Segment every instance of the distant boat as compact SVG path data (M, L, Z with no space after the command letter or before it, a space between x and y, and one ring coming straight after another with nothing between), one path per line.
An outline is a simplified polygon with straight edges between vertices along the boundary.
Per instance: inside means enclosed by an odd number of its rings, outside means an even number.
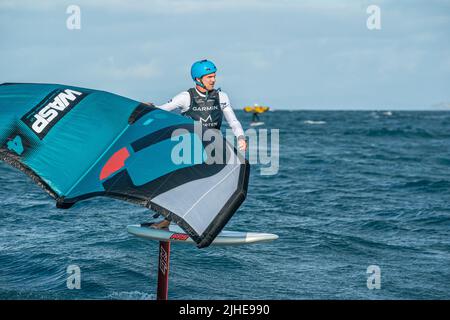
M252 118L251 126L257 126L264 125L264 122L261 122L258 115L267 112L270 108L267 106L260 106L257 104L256 104L252 106L245 106L243 109L245 112L254 114L253 115Z
M271 108L267 106L260 106L257 104L253 105L255 106L246 106L242 109L246 112L251 113L262 113L266 112Z

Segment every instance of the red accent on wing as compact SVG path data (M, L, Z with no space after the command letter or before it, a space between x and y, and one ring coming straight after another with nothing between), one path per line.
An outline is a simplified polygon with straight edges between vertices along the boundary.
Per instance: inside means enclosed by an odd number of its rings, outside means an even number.
M102 169L100 175L100 180L101 180L105 179L125 166L125 161L130 155L127 149L124 147L112 155L108 161L106 163Z

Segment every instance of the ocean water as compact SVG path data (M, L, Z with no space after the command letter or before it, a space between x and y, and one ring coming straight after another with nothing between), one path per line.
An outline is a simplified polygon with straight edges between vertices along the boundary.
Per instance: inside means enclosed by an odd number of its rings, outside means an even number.
M450 112L312 111L276 111L262 115L263 128L280 130L280 163L278 175L260 176L260 165L253 164L247 199L229 223L226 229L277 233L280 237L276 242L235 247L211 247L200 250L192 246L172 245L169 299L450 299ZM97 198L81 202L68 211L55 209L54 201L22 173L0 162L0 299L155 299L158 244L138 238L126 233L126 225L149 221L152 214L144 208L109 198ZM75 264L81 269L81 289L68 290L67 285L67 268ZM367 268L372 265L378 266L380 271L380 289L369 289ZM249 128L250 115L238 112L244 128Z

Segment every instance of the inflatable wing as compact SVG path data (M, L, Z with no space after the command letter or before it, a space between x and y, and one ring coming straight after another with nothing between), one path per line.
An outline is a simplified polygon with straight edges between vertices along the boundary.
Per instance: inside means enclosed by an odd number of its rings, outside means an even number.
M23 171L55 199L59 208L69 208L78 201L96 196L108 196L132 202L152 209L175 222L191 236L200 248L208 246L218 234L245 199L248 185L249 163L222 137L204 142L193 120L107 92L69 86L49 84L5 84L0 85L0 159ZM215 148L224 154L224 161L212 163L210 150ZM187 142L191 142L188 148L180 148ZM189 159L193 161L179 161Z
M249 113L263 113L267 112L270 108L267 106L246 106L242 109L246 112Z

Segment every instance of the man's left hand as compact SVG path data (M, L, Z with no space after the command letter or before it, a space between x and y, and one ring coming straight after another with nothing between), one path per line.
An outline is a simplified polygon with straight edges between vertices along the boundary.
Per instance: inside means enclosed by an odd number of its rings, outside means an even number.
M247 144L245 139L240 139L238 140L239 148L240 150L245 152L247 148Z

